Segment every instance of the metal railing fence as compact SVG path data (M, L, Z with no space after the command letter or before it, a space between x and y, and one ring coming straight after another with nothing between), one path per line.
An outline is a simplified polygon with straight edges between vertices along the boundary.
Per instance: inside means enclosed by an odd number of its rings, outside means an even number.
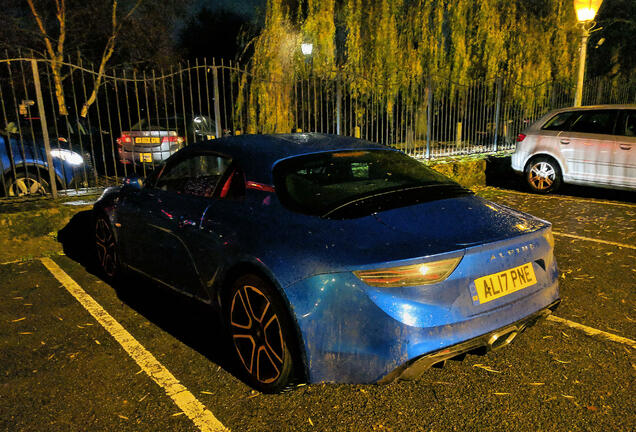
M81 116L82 107L89 98L97 73L80 60L64 62L62 87L68 115L61 115L50 61L28 57L0 60L0 199L28 196L75 194L91 189L120 183L122 177L133 174L144 176L161 164L164 152L171 153L185 145L230 134L261 133L318 132L353 136L401 149L414 157L431 159L447 156L494 152L512 149L518 133L549 110L571 105L575 87L569 83L543 83L533 86L526 86L501 78L465 83L453 83L437 76L392 88L367 82L361 86L361 78L335 73L328 77L306 76L293 80L258 78L237 64L203 60L154 71L112 70L104 75L95 101L88 109L86 117ZM600 78L586 82L583 104L618 103L636 103L636 81L611 83ZM150 143L170 145L163 153L156 153L146 146Z

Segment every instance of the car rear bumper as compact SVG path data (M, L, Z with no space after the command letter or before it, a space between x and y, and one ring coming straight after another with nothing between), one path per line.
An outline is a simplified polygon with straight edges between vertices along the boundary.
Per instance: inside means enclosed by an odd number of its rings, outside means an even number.
M434 365L441 364L447 360L461 357L466 354L477 354L482 355L490 351L494 351L510 344L516 337L527 329L548 316L559 306L562 300L558 299L546 307L514 323L492 331L471 339L437 351L432 353L426 354L411 360L393 370L378 381L379 384L389 383L395 380L411 380L417 378Z
M175 148L167 150L149 149L145 150L137 149L129 151L125 149L120 149L120 158L122 163L127 164L139 164L146 163L150 164L155 163L161 163L168 159L174 153L180 148L175 147ZM142 155L150 155L150 159L144 159L142 163Z

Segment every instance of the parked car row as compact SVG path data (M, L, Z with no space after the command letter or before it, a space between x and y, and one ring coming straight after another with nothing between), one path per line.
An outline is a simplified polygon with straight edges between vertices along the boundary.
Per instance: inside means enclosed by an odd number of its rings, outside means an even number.
M160 164L185 145L186 135L197 140L210 139L212 123L208 117L196 116L192 122L181 116L160 118L150 123L144 118L116 138L113 144L113 134L90 124L89 120L68 116L55 119L49 126L49 137L58 190L89 186L98 176L121 177L141 167L144 173ZM12 196L34 194L45 194L50 192L50 180L41 124L39 117L21 116L18 122L10 122L2 132L0 144L0 195Z

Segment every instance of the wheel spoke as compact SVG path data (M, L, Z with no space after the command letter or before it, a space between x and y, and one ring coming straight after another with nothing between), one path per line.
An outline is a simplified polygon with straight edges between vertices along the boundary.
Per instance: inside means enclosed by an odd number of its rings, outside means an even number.
M248 372L253 376L254 359L257 350L255 341L251 335L241 334L234 334L233 337L235 347L244 366Z
M281 364L283 361L285 347L280 323L277 316L273 315L269 321L264 325L265 343L267 347Z
M280 375L280 368L279 366L283 363L278 363L273 360L265 346L261 346L258 350L257 358L256 373L256 378L260 381L264 383L270 383L276 380ZM266 377L268 367L274 370L273 376Z
M28 193L28 190L24 179L17 179L15 183L17 191L18 191L17 195L20 196L24 195Z
M250 312L243 297L243 294L240 290L236 292L233 299L230 312L230 322L232 326L242 329L251 329L253 324L252 319ZM243 324L237 321L235 318L241 316L242 312L243 318L247 318L247 324Z
M29 191L30 194L35 194L40 192L41 191L41 187L40 183L34 180L31 180Z

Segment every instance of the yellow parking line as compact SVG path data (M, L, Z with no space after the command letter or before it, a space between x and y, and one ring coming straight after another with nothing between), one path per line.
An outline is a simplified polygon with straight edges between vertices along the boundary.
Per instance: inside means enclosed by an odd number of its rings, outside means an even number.
M556 198L559 200L563 200L579 202L587 202L597 204L603 204L619 206L627 207L632 208L636 208L636 204L625 203L603 200L570 197L561 195L542 195L536 194L505 189L496 188L491 186L486 186L485 189L504 193L508 193L527 196L531 196L534 198L544 198L548 199L552 198Z
M636 349L636 341L609 333L607 332L590 327L553 315L549 315L547 318L548 320L562 324L582 331L587 334L591 336L600 336L614 342L629 345L632 349Z
M596 242L625 248L636 249L636 246L627 244L609 241L603 240L587 237L579 236L571 234L556 232L553 231L553 235L558 236L562 236L576 239L586 241Z
M228 431L201 402L196 399L172 374L125 329L52 260L48 258L41 258L41 262L78 302L108 331L149 377L165 390L175 403L193 422L201 431L208 432Z

